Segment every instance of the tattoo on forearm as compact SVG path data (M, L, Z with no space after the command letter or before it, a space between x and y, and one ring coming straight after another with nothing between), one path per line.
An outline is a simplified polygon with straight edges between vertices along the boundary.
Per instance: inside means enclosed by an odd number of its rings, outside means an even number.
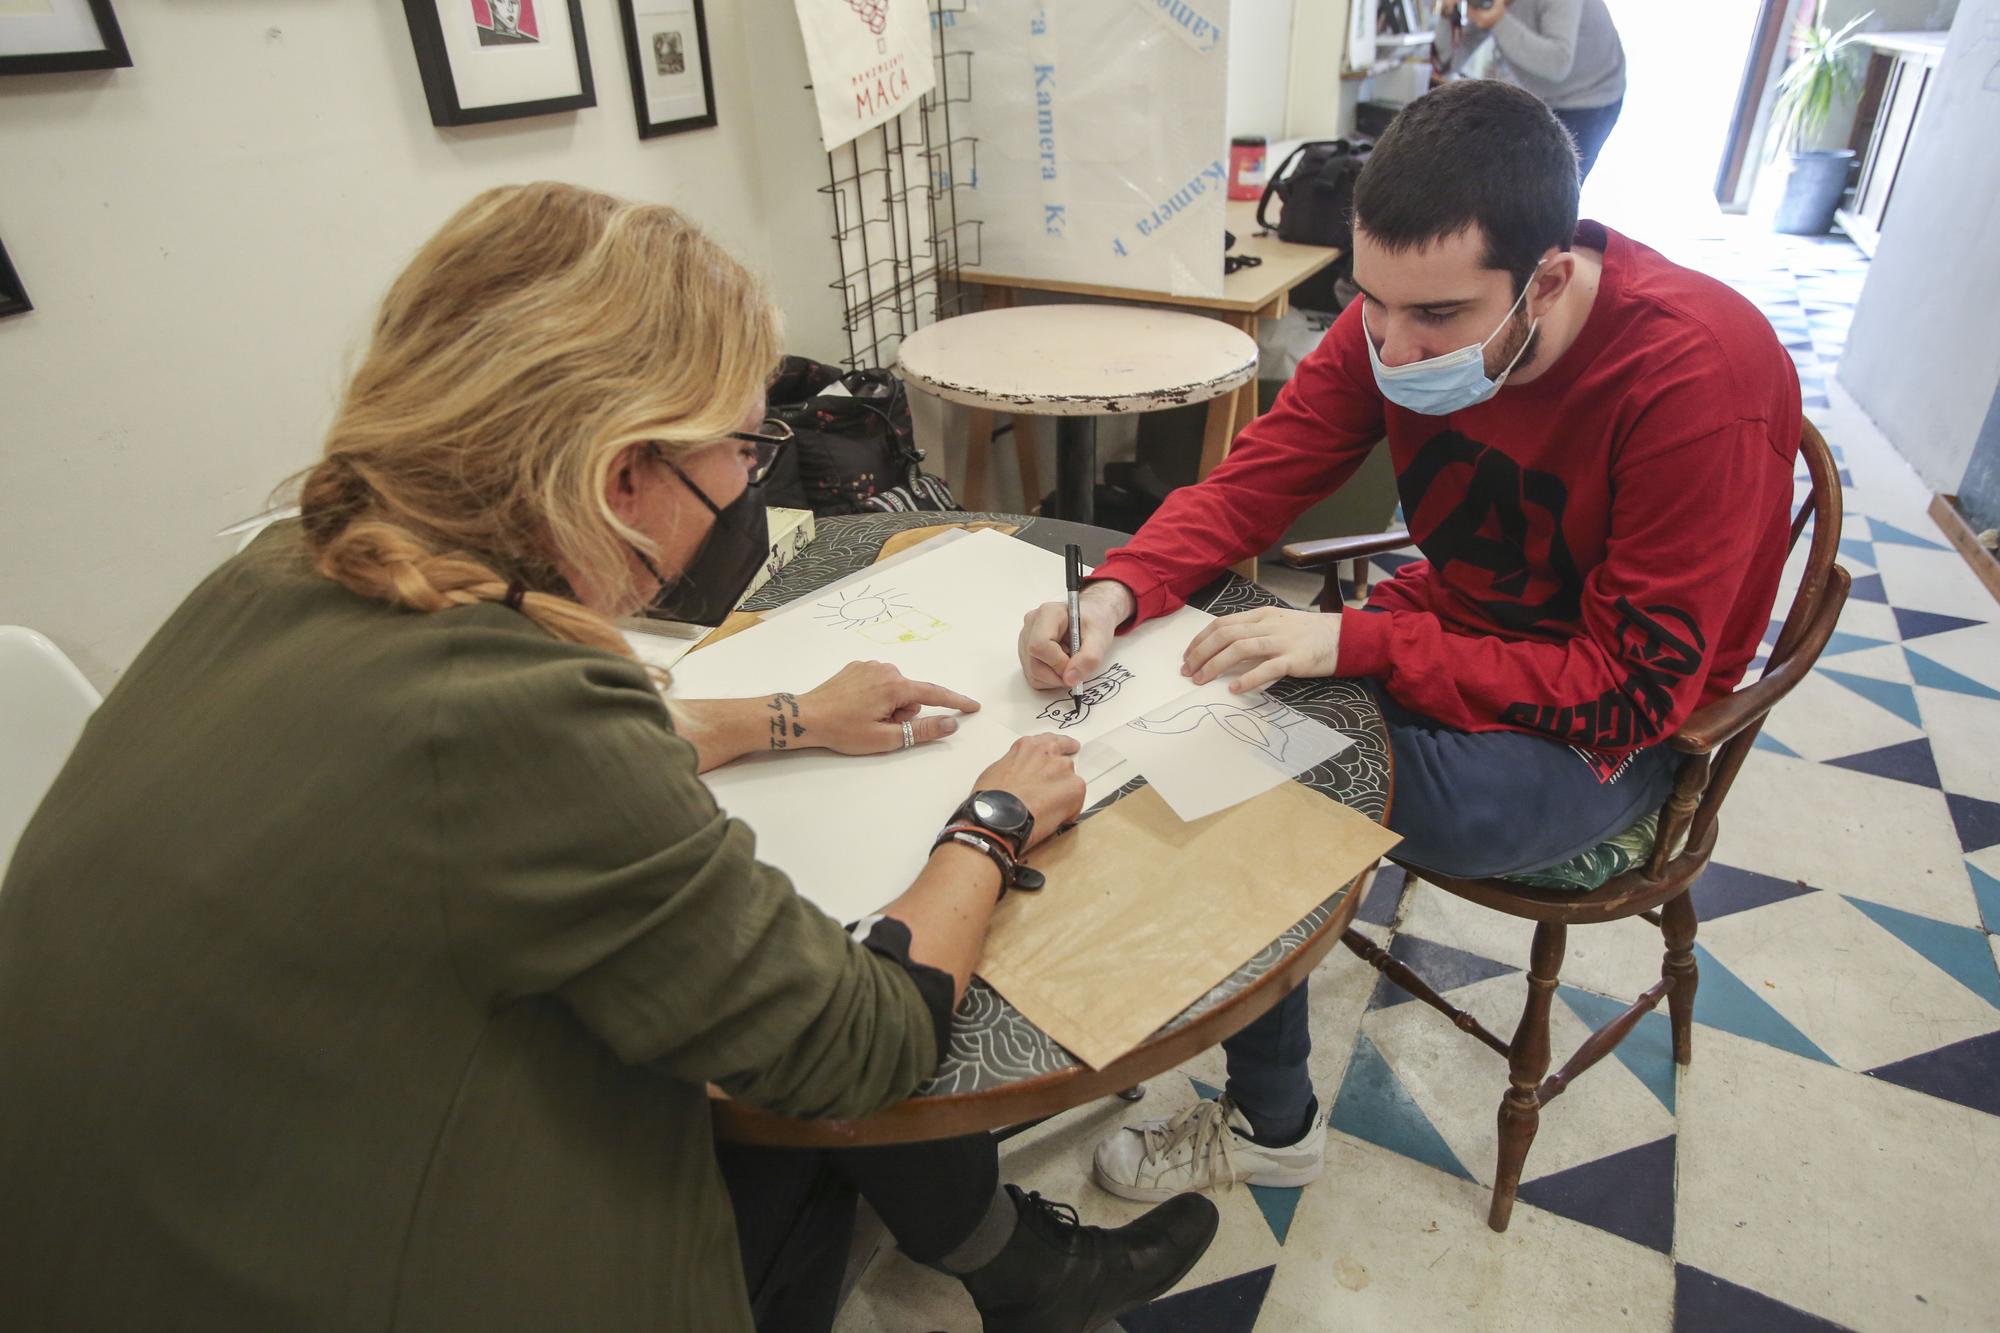
M767 706L773 713L770 725L770 749L775 750L784 750L791 747L791 742L804 735L807 730L798 722L799 707L796 695L788 693L779 693L772 696Z

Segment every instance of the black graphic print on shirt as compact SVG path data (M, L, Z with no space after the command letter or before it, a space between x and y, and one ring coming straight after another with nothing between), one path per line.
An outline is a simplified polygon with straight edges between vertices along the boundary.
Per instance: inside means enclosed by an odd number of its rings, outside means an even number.
M1673 708L1673 691L1700 668L1705 652L1705 638L1688 614L1670 606L1651 606L1642 611L1622 596L1618 601L1618 661L1628 671L1623 681L1593 700L1562 707L1521 701L1503 708L1500 721L1589 747L1622 748L1657 741Z
M1503 452L1447 429L1431 439L1398 477L1398 489L1413 535L1437 573L1467 593L1497 626L1522 633L1574 623L1579 616L1583 581L1562 529L1569 489L1555 473L1523 468ZM1439 497L1458 497L1449 510L1435 517L1423 507L1433 488L1440 488Z

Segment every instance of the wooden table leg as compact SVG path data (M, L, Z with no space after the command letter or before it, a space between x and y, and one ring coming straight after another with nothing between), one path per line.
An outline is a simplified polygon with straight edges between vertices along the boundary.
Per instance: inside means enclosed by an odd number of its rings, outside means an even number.
M1234 439L1256 418L1259 401L1259 382L1254 372L1252 377L1232 395L1232 423L1228 442L1233 446ZM1259 316L1255 313L1230 317L1229 322L1255 341L1257 334ZM1232 567L1235 572L1254 583L1258 576L1258 559L1254 556Z
M1233 391L1209 400L1206 411L1203 439L1196 480L1206 477L1227 455L1233 440L1237 393Z
M968 408L965 447L965 478L962 492L965 506L972 511L988 510L989 481L991 468L990 447L993 436L994 414L986 409Z

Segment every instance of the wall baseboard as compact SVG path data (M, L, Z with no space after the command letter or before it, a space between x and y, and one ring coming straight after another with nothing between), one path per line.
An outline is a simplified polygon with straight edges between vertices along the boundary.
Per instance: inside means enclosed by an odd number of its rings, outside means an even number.
M1974 571L1996 602L2000 602L2000 557L1980 544L1976 534L1960 513L1952 497L1936 493L1927 510L1935 523Z

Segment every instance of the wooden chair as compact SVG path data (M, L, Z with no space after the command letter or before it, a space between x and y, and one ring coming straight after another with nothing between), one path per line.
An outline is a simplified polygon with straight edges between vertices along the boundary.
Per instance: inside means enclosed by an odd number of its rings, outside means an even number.
M1498 1112L1499 1149L1489 1217L1493 1230L1506 1230L1527 1154L1538 1128L1540 1110L1619 1043L1664 998L1669 1006L1674 1060L1689 1064L1697 969L1692 950L1698 924L1689 891L1706 867L1716 842L1718 812L1769 711L1808 674L1833 631L1850 587L1850 574L1835 562L1842 523L1842 496L1835 464L1821 435L1807 422L1799 449L1811 474L1812 490L1790 527L1793 547L1811 519L1813 531L1804 574L1761 678L1694 712L1665 743L1687 756L1659 821L1658 837L1649 860L1591 890L1565 892L1534 888L1499 879L1455 879L1409 868L1448 893L1536 924L1530 955L1527 1002L1511 1042L1503 1041L1429 987L1413 970L1350 928L1342 943L1411 994L1450 1017L1455 1025L1508 1059L1510 1080ZM1661 978L1619 1016L1589 1036L1556 1074L1545 1077L1551 1061L1549 1019L1569 926L1613 921L1639 915L1662 929L1666 945ZM1293 567L1328 569L1321 610L1340 606L1338 563L1409 546L1409 533L1400 531L1366 537L1302 543L1283 549Z

